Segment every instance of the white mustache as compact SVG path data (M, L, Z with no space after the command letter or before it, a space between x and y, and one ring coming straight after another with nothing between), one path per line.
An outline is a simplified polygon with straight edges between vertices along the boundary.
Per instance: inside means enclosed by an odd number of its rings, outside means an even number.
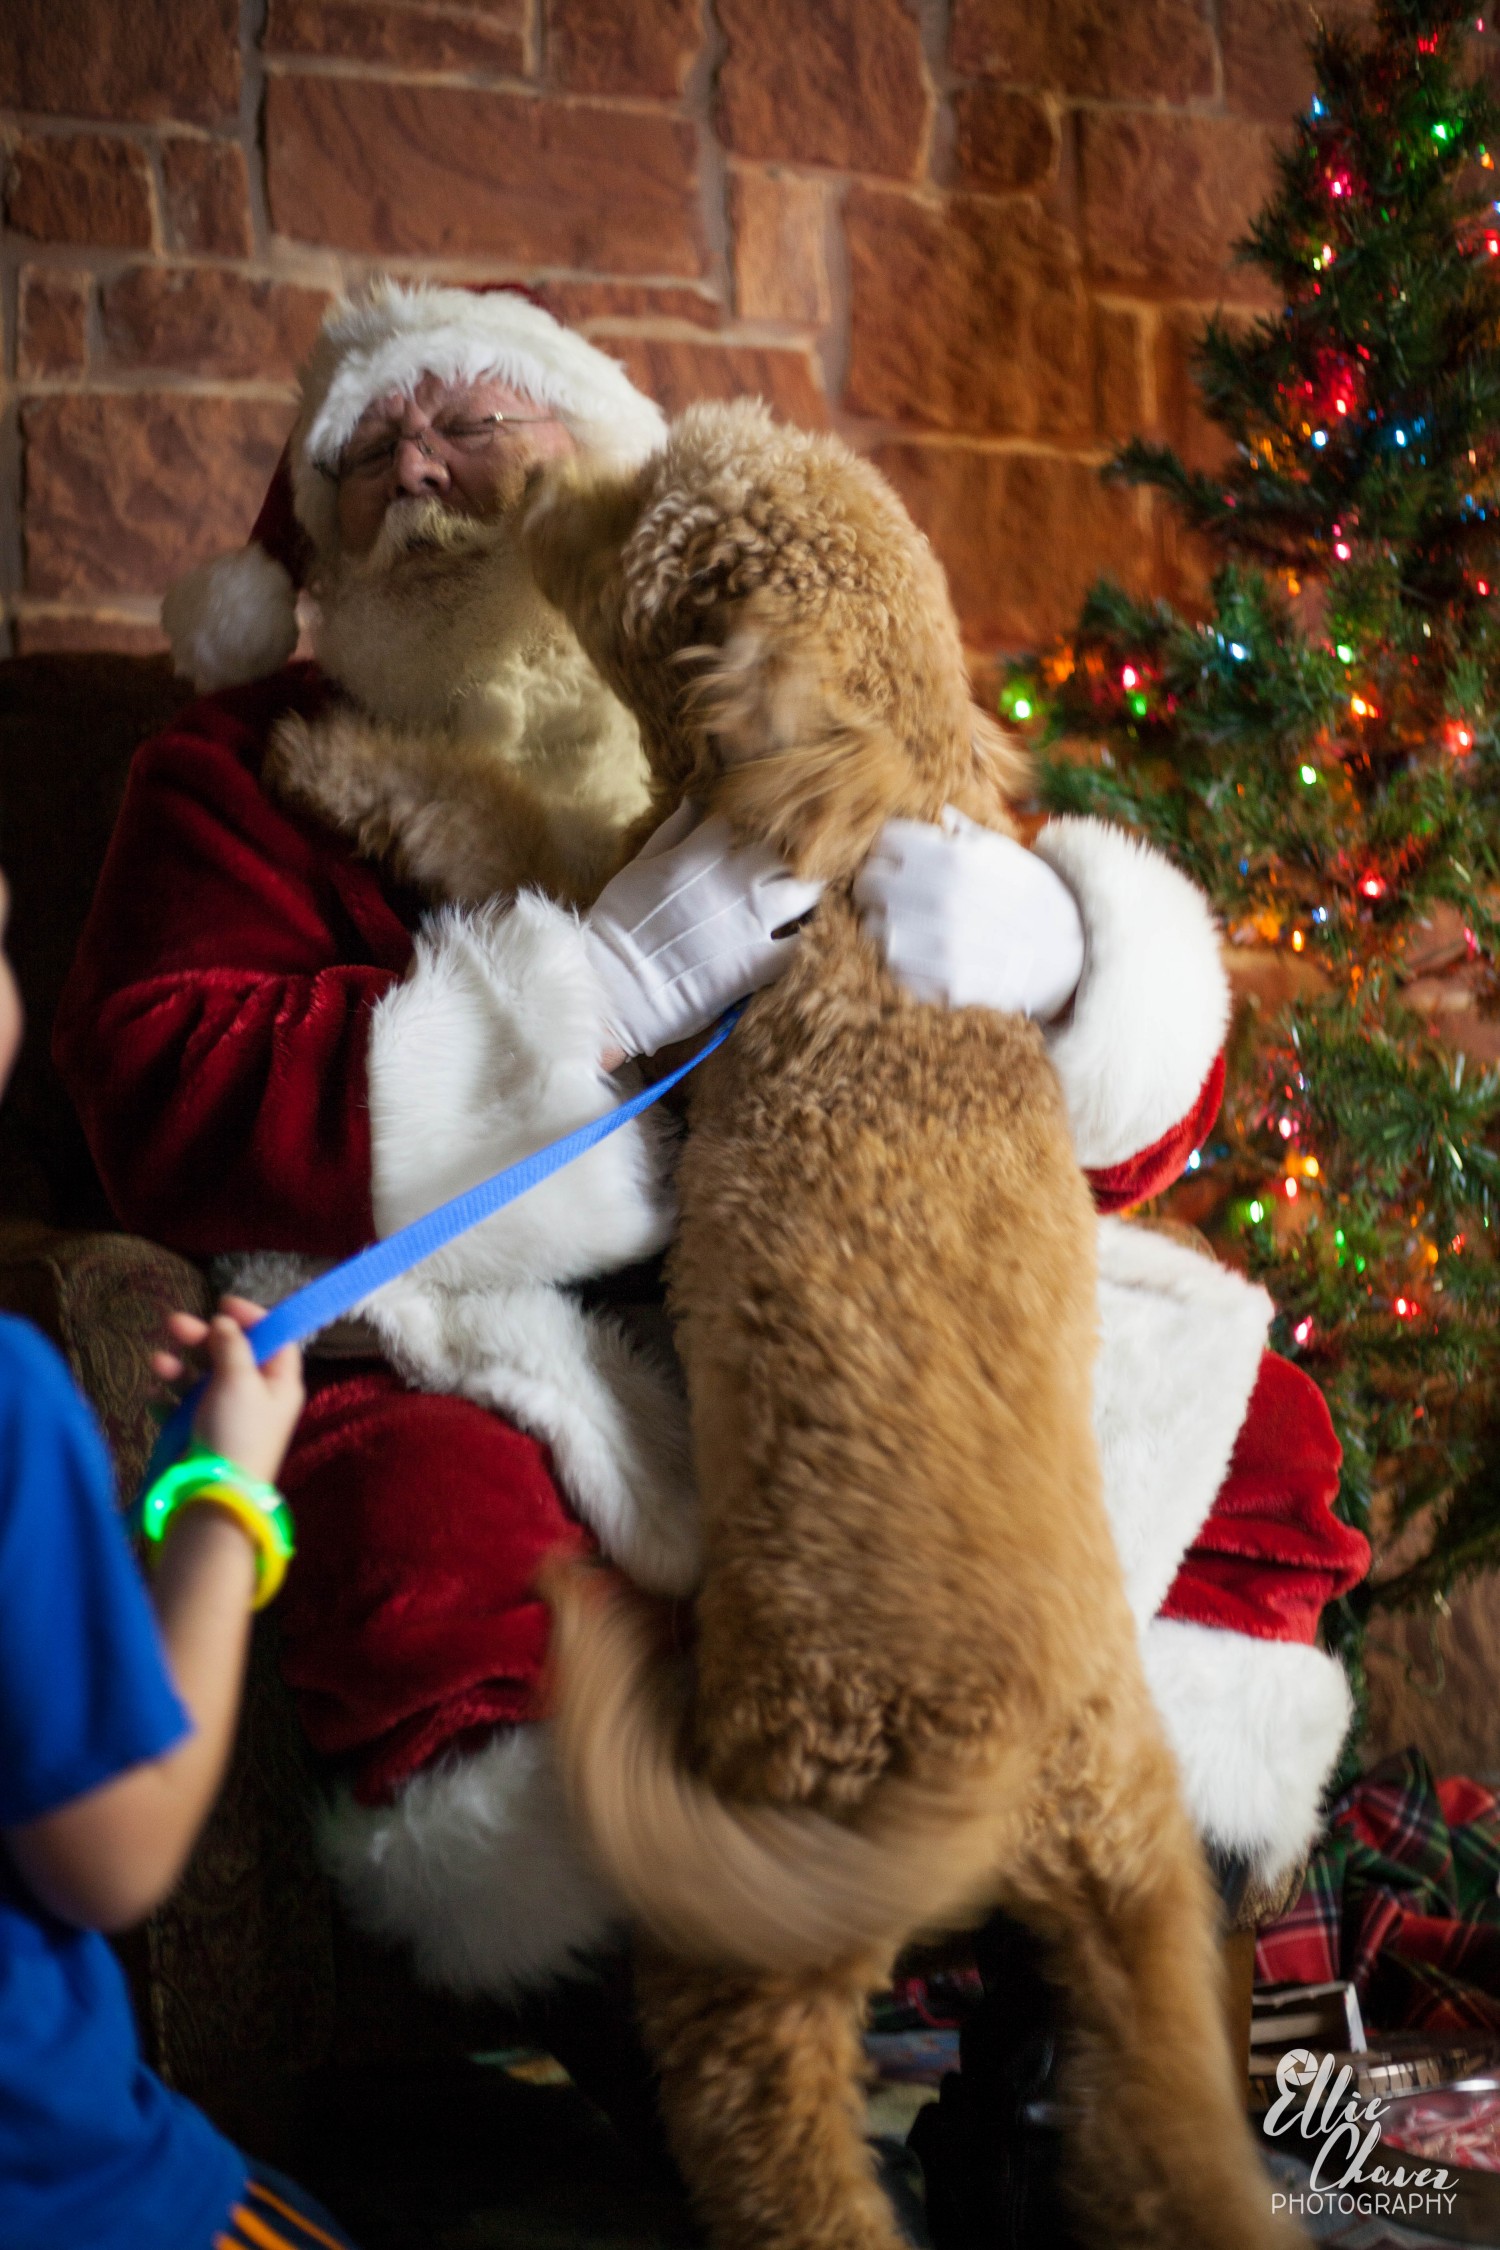
M451 556L471 555L490 551L506 542L507 530L502 521L479 518L456 510L433 494L398 497L388 508L375 541L362 562L361 575L379 575L403 557L418 552Z

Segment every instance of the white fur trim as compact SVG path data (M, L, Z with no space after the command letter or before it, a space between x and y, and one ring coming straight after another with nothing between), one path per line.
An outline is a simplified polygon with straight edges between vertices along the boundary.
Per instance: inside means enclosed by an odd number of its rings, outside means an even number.
M609 465L634 466L663 443L666 424L657 406L634 387L620 364L517 292L486 293L383 279L332 307L304 372L300 410L292 447L295 512L320 548L326 545L334 526L334 489L325 475L368 405L389 392L409 394L425 373L450 381L474 381L490 375L560 415L582 450Z
M413 1776L390 1807L366 1808L344 1794L325 1815L319 1831L323 1858L358 1924L376 1937L410 1946L421 1978L461 1993L510 1996L575 1970L620 1927L622 1915L576 1841L545 1728L534 1725L506 1731L471 1755Z
M454 1392L494 1409L549 1445L559 1482L608 1555L648 1592L684 1597L696 1586L701 1568L701 1532L684 1398L677 1372L645 1354L606 1316L586 1313L564 1293L542 1285L506 1291L450 1291L407 1278L389 1286L370 1303L370 1317L399 1370L422 1388Z
M609 1043L602 1001L575 915L531 892L507 908L446 909L419 933L412 968L372 1011L368 1065L374 1217L381 1237L610 1108L618 1096L597 1062ZM672 1224L671 1197L661 1181L661 1128L655 1112L635 1121L422 1264L426 1284L458 1290L583 1279L647 1256L665 1246Z
M298 640L297 593L289 572L255 541L212 559L175 581L161 603L161 622L170 644L175 670L206 694L274 673L290 659Z
M1201 892L1162 855L1109 824L1089 818L1048 822L1033 847L1074 890L1087 935L1085 965L1069 1020L1048 1039L1049 1053L1063 1085L1079 1163L1090 1170L1113 1166L1149 1147L1190 1112L1224 1038L1230 1010L1229 987L1209 906Z
M1138 1224L1107 1218L1098 1223L1100 1346L1095 1368L1094 1417L1106 1501L1134 1616L1141 1625L1154 1616L1223 1482L1257 1376L1273 1308L1266 1292L1220 1264Z
M1303 1856L1318 1830L1321 1796L1352 1720L1352 1700L1343 1669L1333 1657L1308 1644L1260 1639L1197 1624L1157 1619L1141 1640L1148 1683L1180 1767L1188 1808L1204 1841L1249 1859L1257 1875L1272 1882Z

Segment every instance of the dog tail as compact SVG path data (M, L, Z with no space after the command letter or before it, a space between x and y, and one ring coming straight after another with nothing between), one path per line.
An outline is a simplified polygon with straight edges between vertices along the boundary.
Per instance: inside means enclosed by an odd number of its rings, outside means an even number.
M681 1747L683 1713L676 1668L664 1654L651 1611L635 1598L608 1589L601 1574L563 1564L545 1573L544 1590L553 1610L551 1717L559 1763L572 1809L601 1869L639 1922L677 1957L756 1972L796 1972L902 1939L916 1927L941 1925L988 1901L1012 1790L994 1766L946 1790L899 1779L881 1786L860 1829L815 1812L727 1802L688 1769Z

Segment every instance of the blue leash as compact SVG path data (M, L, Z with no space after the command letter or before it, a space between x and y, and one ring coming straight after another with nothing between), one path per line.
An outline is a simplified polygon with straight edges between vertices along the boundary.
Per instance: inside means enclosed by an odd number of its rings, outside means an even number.
M747 1004L741 1001L721 1018L705 1046L672 1072L608 1112L506 1168L341 1263L281 1301L246 1333L258 1366L288 1343L299 1343L354 1309L367 1297L579 1157L657 1103L727 1039ZM187 1447L197 1406L208 1384L204 1377L181 1399L161 1428L141 1483L142 1495Z

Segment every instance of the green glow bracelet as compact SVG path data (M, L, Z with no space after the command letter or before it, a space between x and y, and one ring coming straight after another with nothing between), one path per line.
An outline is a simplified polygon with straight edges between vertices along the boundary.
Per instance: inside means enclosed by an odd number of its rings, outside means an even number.
M156 1479L139 1503L140 1532L152 1548L159 1546L175 1513L195 1501L209 1502L233 1516L255 1548L257 1568L255 1610L266 1606L280 1588L295 1550L294 1525L286 1502L276 1486L256 1480L225 1458L196 1446Z

